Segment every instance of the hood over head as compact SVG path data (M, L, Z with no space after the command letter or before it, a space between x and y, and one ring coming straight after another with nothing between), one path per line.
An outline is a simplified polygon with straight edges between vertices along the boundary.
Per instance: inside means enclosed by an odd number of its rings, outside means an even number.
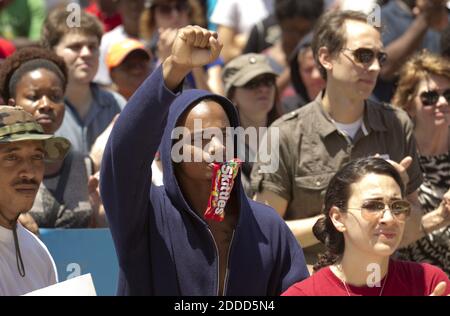
M222 96L211 93L212 92L196 89L183 91L171 104L166 126L160 146L161 161L163 168L163 178L165 190L173 204L179 209L184 209L196 215L196 213L190 208L183 195L175 174L175 170L171 155L172 146L174 142L171 136L173 131L180 119L187 110L191 108L191 105L196 104L204 100L211 100L220 104L223 108L228 117L231 127L236 127L240 125L238 115L235 107L230 100ZM236 178L233 190L241 195L243 191L240 179L240 173ZM237 145L234 150L236 158L237 156Z

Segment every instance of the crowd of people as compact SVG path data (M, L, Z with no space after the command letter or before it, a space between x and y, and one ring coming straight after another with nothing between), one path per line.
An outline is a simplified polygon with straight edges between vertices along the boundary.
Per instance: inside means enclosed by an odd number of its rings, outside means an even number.
M119 264L118 295L207 295L258 296L290 295L323 296L450 295L450 9L450 0L388 0L382 1L310 0L95 0L73 1L9 0L0 2L0 257L0 295L21 295L59 282L54 261L39 237L39 228L110 228Z

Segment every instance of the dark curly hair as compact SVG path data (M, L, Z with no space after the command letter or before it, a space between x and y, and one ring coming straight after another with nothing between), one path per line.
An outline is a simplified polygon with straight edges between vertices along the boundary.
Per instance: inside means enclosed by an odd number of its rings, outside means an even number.
M61 81L64 93L67 83L68 77L67 72L67 68L63 59L58 56L53 52L47 49L40 47L27 47L19 50L4 60L0 68L0 93L3 99L7 102L8 98L15 97L17 83L26 73L39 68L44 68L56 74Z
M313 268L315 272L326 266L331 265L339 261L344 251L345 247L344 237L342 233L337 230L331 220L329 213L330 209L334 206L339 208L344 212L351 194L351 185L359 181L361 178L370 173L391 176L399 186L401 190L402 197L405 197L405 187L399 174L395 168L388 162L380 158L368 157L370 158L360 158L352 161L345 165L334 175L329 184L325 195L323 213L325 217L318 220L313 227L313 232L317 239L321 241L326 246L327 250L325 253L319 255L319 259Z

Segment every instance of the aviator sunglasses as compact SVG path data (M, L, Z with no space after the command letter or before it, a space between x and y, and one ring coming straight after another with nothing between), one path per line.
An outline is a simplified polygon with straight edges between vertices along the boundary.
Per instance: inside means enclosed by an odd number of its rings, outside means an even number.
M367 48L360 48L353 50L348 48L344 48L344 50L347 50L351 52L356 62L360 63L366 66L368 66L372 64L375 58L377 59L380 66L380 67L384 65L387 59L387 54L384 52L377 52L371 49Z
M383 201L375 200L365 200L360 208L346 208L349 209L353 209L360 210L364 218L368 220L380 219L386 210L386 206L388 207L393 217L400 221L405 221L409 217L411 210L411 205L408 201L404 200L397 200L391 202L387 205Z

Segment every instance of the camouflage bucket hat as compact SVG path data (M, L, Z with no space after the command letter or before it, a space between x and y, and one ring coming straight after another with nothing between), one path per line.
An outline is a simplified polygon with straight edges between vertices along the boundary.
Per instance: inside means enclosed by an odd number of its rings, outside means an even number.
M0 144L13 142L33 140L43 141L46 154L46 159L51 161L58 160L63 160L70 148L70 143L67 139L49 134L45 134L40 124L36 122L33 116L19 107L5 106L1 105L0 108Z

